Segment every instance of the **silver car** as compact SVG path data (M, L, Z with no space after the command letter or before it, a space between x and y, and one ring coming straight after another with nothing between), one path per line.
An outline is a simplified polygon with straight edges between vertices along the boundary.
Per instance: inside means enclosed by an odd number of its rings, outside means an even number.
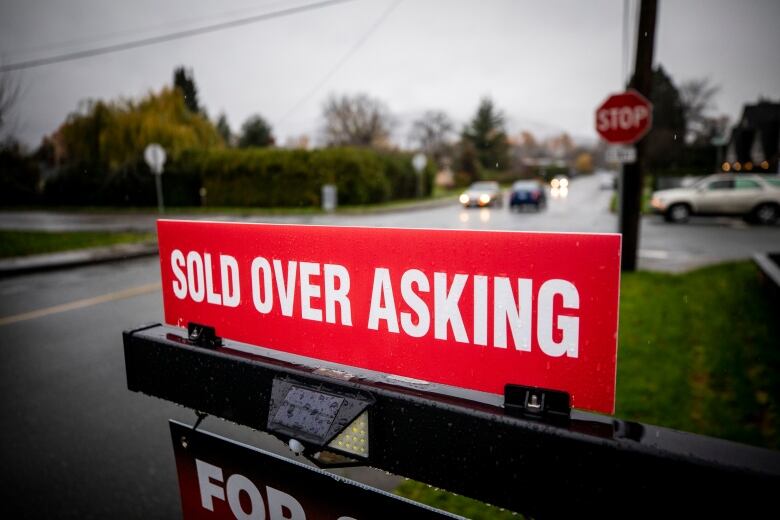
M734 215L743 216L750 221L762 224L771 224L777 221L780 216L780 176L741 174L715 174L702 179L690 187L664 190L654 192L650 203L654 211L661 214L670 222L686 222L691 215Z
M500 187L497 181L480 181L472 184L464 193L460 195L459 200L464 207L475 206L483 207L488 206L502 206L503 201Z

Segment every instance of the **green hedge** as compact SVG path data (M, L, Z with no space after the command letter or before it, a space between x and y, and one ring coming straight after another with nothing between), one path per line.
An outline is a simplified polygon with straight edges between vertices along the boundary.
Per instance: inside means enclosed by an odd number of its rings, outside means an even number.
M243 206L262 207L285 206L320 206L321 185L333 183L337 186L339 204L351 205L383 202L394 199L415 197L417 188L417 176L412 168L410 155L397 153L379 153L370 150L351 148L335 148L309 151L276 149L205 150L184 154L178 162L177 168L199 175L207 192L207 205L212 206ZM433 177L433 166L424 171L423 194L429 195Z
M113 171L91 165L73 165L62 168L58 175L47 182L43 195L43 202L56 205L71 205L152 206L156 205L156 193L154 177L142 160ZM200 177L193 173L179 169L177 163L172 163L166 170L163 176L163 195L166 206L200 206L199 190L202 185Z
M260 148L244 149L221 149L188 151L168 163L162 180L165 202L167 206L197 206L204 203L211 206L278 207L302 207L319 206L322 184L337 184L339 205L348 205L377 203L395 199L410 198L417 196L418 177L411 164L411 155L402 153L382 153L366 149L350 148L319 149L313 151ZM56 204L150 206L156 204L154 178L141 160L118 170L108 172L88 165L74 165L63 169L58 176L46 184L45 202ZM435 170L431 163L423 173L422 186L423 195L430 194ZM200 188L206 188L206 197L201 201Z
M0 147L0 206L7 206L36 203L39 196L38 191L38 185L40 178L40 170L32 157L25 156L17 146Z

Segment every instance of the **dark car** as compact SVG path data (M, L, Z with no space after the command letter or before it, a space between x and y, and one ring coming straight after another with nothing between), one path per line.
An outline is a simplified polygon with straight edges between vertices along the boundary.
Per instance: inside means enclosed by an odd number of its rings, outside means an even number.
M518 181L513 184L509 200L509 206L510 210L519 209L526 206L532 207L538 211L542 209L546 206L546 198L544 186L539 181Z

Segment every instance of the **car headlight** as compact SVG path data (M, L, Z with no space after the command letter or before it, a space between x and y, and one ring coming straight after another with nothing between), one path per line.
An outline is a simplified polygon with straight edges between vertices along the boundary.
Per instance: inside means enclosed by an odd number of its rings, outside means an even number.
M560 187L565 188L567 187L569 183L568 179L564 178L563 177L560 181Z
M479 199L480 203L485 204L489 203L491 199L491 197L487 194L481 194L479 197Z
M460 195L459 200L462 204L467 204L469 201L470 200L468 195L464 193Z

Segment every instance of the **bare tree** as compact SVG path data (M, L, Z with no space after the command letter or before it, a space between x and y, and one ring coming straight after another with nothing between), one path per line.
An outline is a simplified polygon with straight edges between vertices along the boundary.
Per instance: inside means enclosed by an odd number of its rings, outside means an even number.
M679 90L680 100L683 107L683 112L686 125L686 141L691 144L708 138L708 134L713 127L713 119L707 115L715 108L713 99L720 89L718 85L711 85L709 78L701 78L687 81L681 84Z
M389 147L390 135L394 122L385 104L379 100L370 97L364 94L356 95L330 96L323 107L323 116L325 121L324 134L326 143L331 146L342 146L346 145L372 147Z
M410 133L410 139L419 149L439 163L443 157L447 154L451 146L451 139L454 129L454 125L450 118L443 111L426 111L422 116L413 123Z

